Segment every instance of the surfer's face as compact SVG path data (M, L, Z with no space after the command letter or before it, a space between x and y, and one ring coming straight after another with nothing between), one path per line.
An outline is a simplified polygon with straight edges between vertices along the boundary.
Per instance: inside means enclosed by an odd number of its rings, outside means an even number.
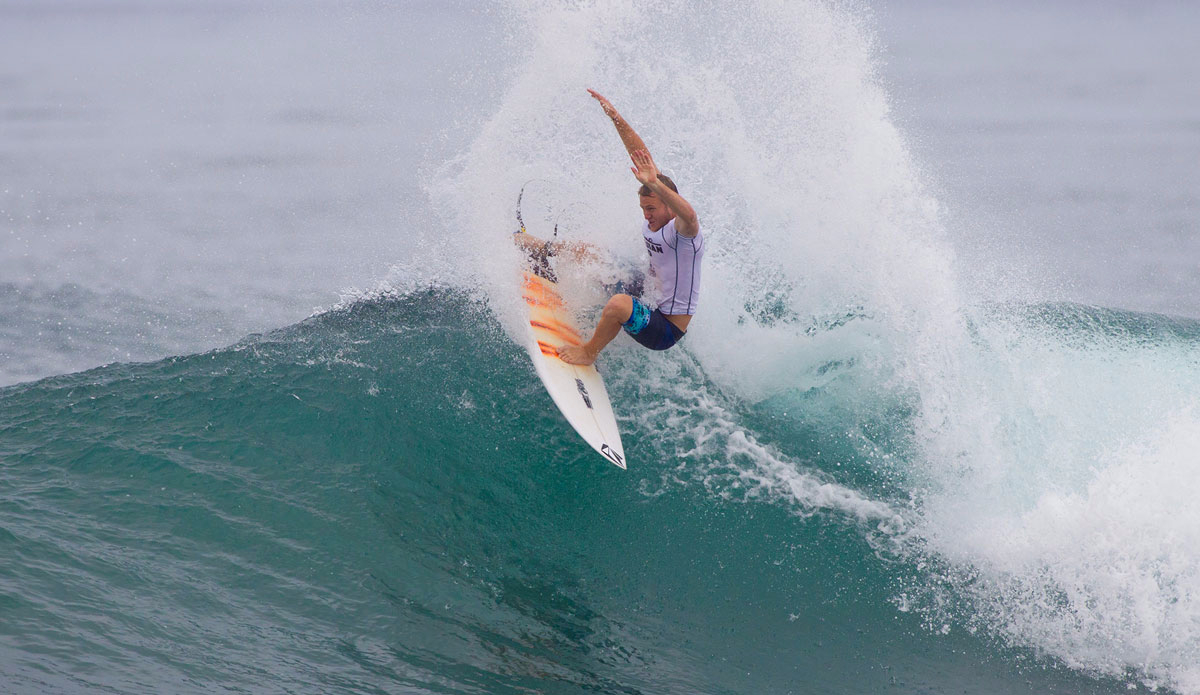
M674 216L670 210L658 196L654 195L647 196L639 196L640 203L643 213L644 218L652 231L657 231L667 224Z

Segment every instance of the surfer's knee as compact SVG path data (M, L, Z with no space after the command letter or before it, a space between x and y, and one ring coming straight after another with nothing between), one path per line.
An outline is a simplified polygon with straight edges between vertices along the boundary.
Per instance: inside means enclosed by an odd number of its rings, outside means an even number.
M629 319L633 311L633 300L630 295L622 294L618 294L611 297L606 304L602 312L602 318L606 318L615 320L619 323L624 323Z

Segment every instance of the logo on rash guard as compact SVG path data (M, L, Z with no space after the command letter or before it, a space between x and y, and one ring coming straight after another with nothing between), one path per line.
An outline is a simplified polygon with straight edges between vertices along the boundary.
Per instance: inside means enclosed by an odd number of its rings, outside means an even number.
M660 245L649 240L644 238L645 244L647 249L649 253L663 253L663 247Z

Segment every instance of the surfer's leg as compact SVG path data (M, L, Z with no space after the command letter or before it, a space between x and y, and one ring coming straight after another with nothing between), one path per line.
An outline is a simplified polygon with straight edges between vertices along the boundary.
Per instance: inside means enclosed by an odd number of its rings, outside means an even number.
M547 242L528 233L518 232L512 236L514 243L522 248L526 253L531 255L535 253L546 253L548 245Z
M601 259L600 251L595 245L580 241L546 241L526 232L513 234L513 241L524 250L531 260L544 262L549 258L558 255L563 255L580 262L593 262Z
M630 319L634 309L634 300L630 295L620 294L614 296L606 303L592 338L581 346L566 346L558 348L558 356L565 362L570 364L589 365L593 363L602 349L618 335L623 324Z

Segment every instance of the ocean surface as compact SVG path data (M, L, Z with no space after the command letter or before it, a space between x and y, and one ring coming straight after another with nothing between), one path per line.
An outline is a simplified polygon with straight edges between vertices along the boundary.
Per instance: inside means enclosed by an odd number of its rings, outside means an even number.
M1156 693L1200 694L1200 91L1200 6L1184 2L956 2L696 1L0 0L0 555L0 693ZM521 186L529 231L597 244L603 263L556 267L582 322L594 321L607 284L641 261L635 187L617 136L584 88L609 95L698 211L708 243L701 308L679 348L653 354L620 337L599 360L620 421L629 470L608 465L568 428L540 384L523 349L513 211Z

